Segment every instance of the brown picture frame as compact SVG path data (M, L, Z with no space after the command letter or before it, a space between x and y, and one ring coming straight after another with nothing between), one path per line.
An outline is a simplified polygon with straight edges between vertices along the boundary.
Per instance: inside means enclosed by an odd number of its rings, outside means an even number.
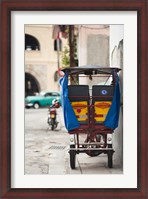
M147 143L148 139L147 128L147 88L148 82L147 77L148 53L148 45L147 41L148 31L148 0L73 0L34 0L30 1L26 0L1 0L1 16L0 20L1 24L0 29L1 46L0 79L0 92L1 96L0 103L0 172L0 198L72 198L98 198L105 199L109 198L116 199L114 198L131 199L148 199L148 156ZM11 94L12 96L11 89L11 11L58 11L63 11L137 11L138 19L137 46L138 57L137 55L138 63L137 90L138 94L137 98L138 102L137 106L138 114L137 135L138 139L137 144L137 152L138 156L137 167L138 184L137 188L121 188L123 189L101 188L69 188L71 189L63 188L48 188L11 188Z

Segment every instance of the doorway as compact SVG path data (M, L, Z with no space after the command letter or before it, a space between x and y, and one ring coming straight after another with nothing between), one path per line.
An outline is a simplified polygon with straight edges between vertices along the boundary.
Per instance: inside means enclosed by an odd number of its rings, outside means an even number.
M40 89L39 84L36 78L32 75L28 73L25 73L25 97L29 96L33 96L40 92Z

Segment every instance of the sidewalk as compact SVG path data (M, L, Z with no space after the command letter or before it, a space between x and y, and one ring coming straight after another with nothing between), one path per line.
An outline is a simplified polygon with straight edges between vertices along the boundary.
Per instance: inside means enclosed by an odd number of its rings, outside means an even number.
M78 154L76 156L76 167L75 169L71 169L70 166L70 160L68 151L68 147L64 147L65 146L61 146L61 148L57 149L52 149L50 150L51 154L49 160L49 174L122 174L122 172L123 172L121 168L114 167L110 169L107 165L107 156L106 154L102 154L98 156L94 157L91 157L84 153ZM64 148L63 150L62 148L63 147Z

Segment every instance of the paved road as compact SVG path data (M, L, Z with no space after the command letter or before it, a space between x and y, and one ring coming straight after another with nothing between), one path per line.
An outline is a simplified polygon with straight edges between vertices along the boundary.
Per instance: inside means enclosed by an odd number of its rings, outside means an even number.
M60 107L58 110L58 117L59 125L55 131L51 131L47 123L47 108L42 109L37 109L39 110L31 109L26 109L25 112L25 174L112 174L116 174L122 173L122 169L116 166L110 170L107 166L107 156L102 154L101 156L91 157L86 154L80 154L76 156L76 169L71 170L69 162L69 155L68 151L69 143L69 136L67 133L63 123L62 110Z

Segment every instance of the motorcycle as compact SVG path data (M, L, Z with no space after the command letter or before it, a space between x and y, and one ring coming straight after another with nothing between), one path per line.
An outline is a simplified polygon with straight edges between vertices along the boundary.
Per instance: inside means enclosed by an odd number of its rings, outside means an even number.
M60 106L60 104L58 100L54 99L52 102L52 104L49 108L48 111L48 117L47 122L49 125L50 127L51 125L51 130L53 130L57 128L59 122L57 122L57 113L56 108L59 108Z

